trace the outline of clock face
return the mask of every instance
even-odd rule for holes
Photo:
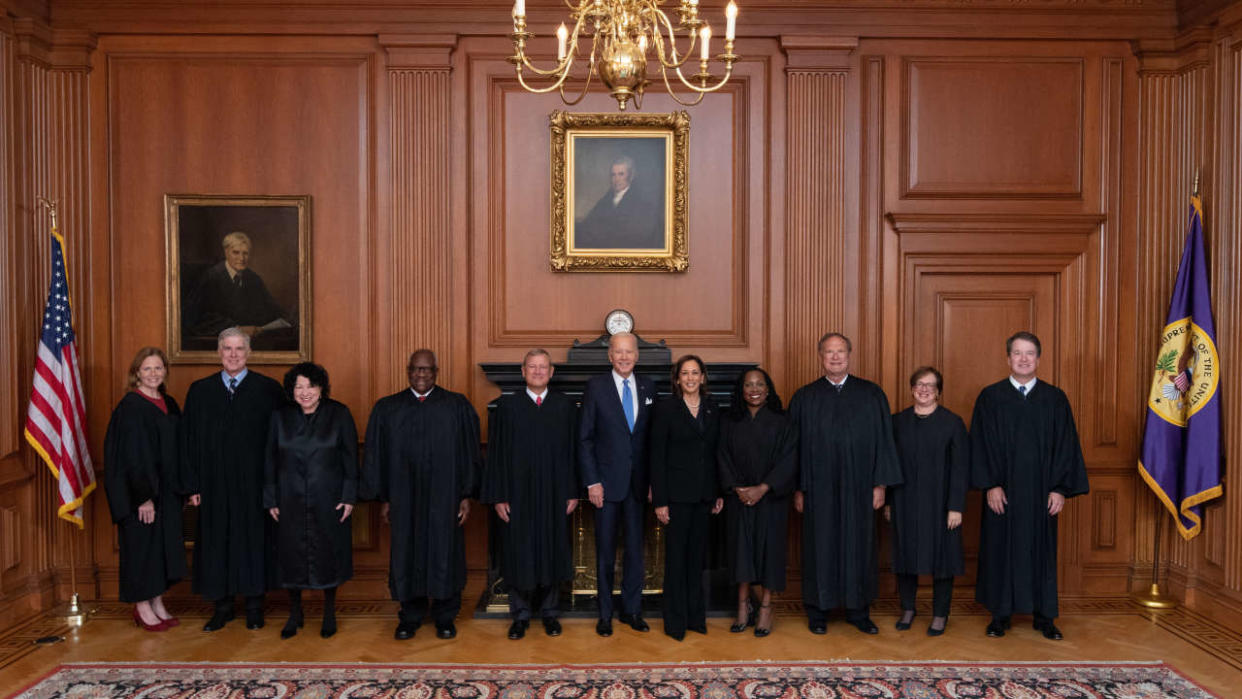
[[[617,309],[610,312],[607,316],[605,322],[605,328],[610,335],[632,332],[634,325],[633,317],[629,312],[622,309]]]

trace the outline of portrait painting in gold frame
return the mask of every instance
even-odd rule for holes
[[[311,359],[310,195],[272,196],[169,194],[164,196],[167,263],[167,345],[171,363],[218,363],[217,336],[226,327],[238,326],[251,337],[252,363],[294,363]]]
[[[558,271],[685,271],[688,267],[687,214],[687,176],[689,121],[688,113],[650,114],[572,113],[557,111],[551,114],[551,268]]]

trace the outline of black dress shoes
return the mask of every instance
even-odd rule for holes
[[[248,610],[246,613],[246,628],[250,630],[255,630],[263,628],[265,624],[263,612],[260,610]]]
[[[337,628],[337,623],[335,617],[325,617],[321,624],[320,634],[322,638],[329,638],[336,634]]]
[[[529,625],[529,620],[518,619],[513,621],[508,631],[508,638],[511,640],[518,640],[523,638]]]
[[[708,633],[706,624],[699,625],[689,626],[688,625],[687,630],[691,631],[705,635]]]
[[[858,619],[848,621],[860,631],[867,634],[878,634],[878,628],[868,616]]]
[[[627,624],[636,631],[643,632],[649,631],[649,626],[642,617],[638,614],[631,615],[627,614],[620,614],[618,618],[623,623]]]
[[[219,630],[224,627],[227,623],[235,618],[233,611],[230,609],[226,611],[217,610],[209,620],[203,627],[203,631],[208,632],[213,632]]]
[[[810,622],[808,625],[810,632],[817,635],[825,635],[827,632],[826,622]]]
[[[546,635],[554,637],[562,634],[562,627],[558,619],[554,617],[544,617],[542,620]]]
[[[601,619],[597,622],[596,629],[596,633],[600,636],[607,637],[613,634],[611,619]]]
[[[990,637],[1004,637],[1006,629],[1010,628],[1010,623],[1009,618],[993,617],[986,630],[986,635]]]
[[[281,631],[280,635],[282,639],[288,639],[294,636],[298,633],[298,629],[303,626],[303,619],[300,613],[291,614]]]
[[[932,637],[944,635],[947,624],[947,617],[933,617],[933,620],[927,629],[926,634]],[[937,621],[939,621],[940,625],[937,629],[936,625]]]
[[[685,636],[685,631],[666,631],[665,633],[670,637],[679,642],[683,641]]]
[[[397,626],[393,636],[397,640],[406,640],[413,638],[420,623],[409,621],[401,621]]]
[[[439,639],[451,639],[455,637],[457,633],[454,623],[450,621],[445,624],[436,624],[436,634]]]
[[[1063,640],[1063,636],[1061,632],[1051,620],[1041,620],[1034,622],[1033,626],[1036,630],[1040,631],[1044,637],[1050,640]]]

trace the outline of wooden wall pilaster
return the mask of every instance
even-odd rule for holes
[[[442,385],[464,386],[473,369],[466,353],[456,351],[466,328],[465,306],[455,292],[465,276],[460,268],[465,258],[465,240],[454,241],[451,183],[448,173],[452,171],[452,54],[457,39],[450,35],[381,35],[380,41],[387,53],[389,116],[389,233],[382,259],[389,281],[380,288],[388,297],[380,307],[390,314],[388,351],[392,354],[373,374],[387,377],[386,386],[404,386],[407,382],[405,367],[408,354],[418,348],[428,347],[437,353]]]
[[[856,140],[850,137],[856,110],[852,109],[853,55],[859,39],[851,37],[782,36],[781,45],[787,56],[786,113],[785,270],[785,376],[773,378],[790,393],[822,372],[815,350],[817,340],[829,329],[850,334],[855,316],[847,300],[847,290],[856,277],[853,263],[857,261],[856,212],[857,172]],[[855,362],[864,361],[864,352],[855,355]],[[865,374],[865,367],[855,365],[855,369]]]

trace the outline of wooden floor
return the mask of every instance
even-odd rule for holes
[[[31,619],[0,636],[0,696],[29,685],[64,661],[182,661],[472,663],[593,663],[749,660],[867,660],[1062,661],[1163,660],[1222,697],[1242,696],[1242,634],[1184,609],[1153,612],[1122,598],[1064,599],[1059,625],[1067,637],[1061,642],[1048,641],[1030,628],[1029,619],[1015,617],[1015,628],[1000,640],[983,635],[988,618],[969,603],[956,603],[946,636],[932,639],[923,634],[928,620],[924,609],[910,632],[895,632],[896,604],[879,602],[872,616],[881,629],[879,636],[865,636],[842,622],[833,622],[826,637],[811,635],[792,604],[785,604],[770,638],[728,633],[729,619],[710,618],[708,636],[692,633],[680,644],[662,634],[659,619],[652,619],[650,633],[639,633],[617,623],[612,638],[597,637],[592,619],[567,619],[562,637],[547,638],[537,622],[521,642],[506,639],[507,621],[469,618],[465,610],[458,621],[458,638],[439,641],[428,624],[411,641],[392,640],[396,607],[390,603],[345,602],[339,608],[340,632],[328,641],[318,637],[318,613],[308,616],[304,630],[290,641],[278,638],[284,615],[274,611],[263,630],[248,631],[239,618],[217,633],[202,633],[207,607],[182,608],[183,625],[165,633],[149,633],[136,628],[128,618],[129,607],[118,603],[96,604],[96,614],[83,628],[70,630],[53,614]],[[32,645],[33,638],[54,633],[65,634],[65,642],[44,646]]]

